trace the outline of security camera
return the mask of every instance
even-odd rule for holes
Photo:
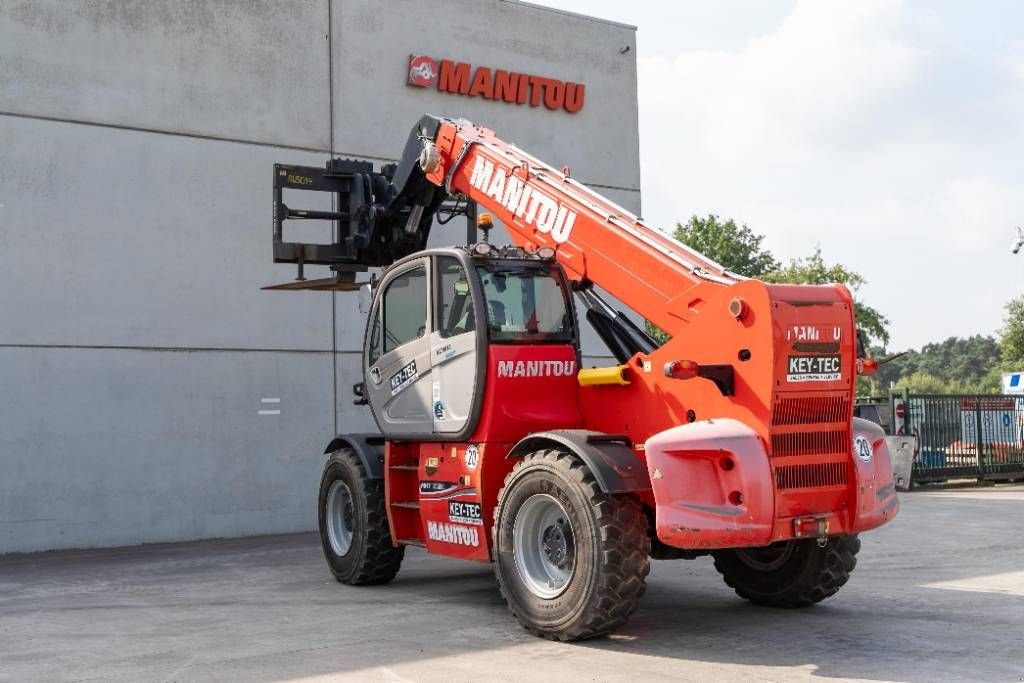
[[[1012,254],[1018,254],[1024,245],[1024,229],[1018,226],[1017,229],[1017,239],[1014,243],[1012,249]]]

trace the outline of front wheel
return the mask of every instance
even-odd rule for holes
[[[578,640],[606,634],[623,624],[634,610],[645,588],[645,578],[648,573],[650,543],[641,506],[633,497],[603,494],[587,466],[571,454],[556,450],[534,451],[514,466],[499,494],[495,513],[494,546],[495,570],[501,594],[519,623],[536,635],[562,641]]]
[[[332,454],[325,467],[321,481],[318,502],[319,530],[324,554],[332,573],[339,582],[351,585],[383,584],[391,581],[399,570],[404,554],[404,547],[394,547],[388,526],[382,481],[369,478],[358,457],[351,449],[342,448]]]
[[[761,605],[786,608],[807,607],[833,595],[845,584],[856,565],[856,557],[861,545],[857,535],[829,538],[823,547],[814,539],[779,542],[766,547],[723,550],[714,552],[714,565],[726,582],[739,596]]]

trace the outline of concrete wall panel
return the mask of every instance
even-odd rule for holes
[[[0,343],[331,350],[331,310],[329,298],[321,293],[262,292],[259,287],[293,279],[295,267],[271,264],[271,202],[272,164],[276,161],[321,165],[325,156],[291,150],[83,125],[0,116],[0,149],[4,149],[4,164],[0,165],[0,201],[6,247],[0,251],[0,273],[17,288],[17,296],[0,296]],[[324,240],[329,241],[329,227],[324,227]]]
[[[271,263],[271,167],[274,162],[322,165],[329,149],[344,156],[390,159],[399,154],[410,127],[425,112],[468,116],[592,185],[631,209],[639,205],[635,32],[630,28],[504,0],[300,0],[285,3],[233,0],[101,0],[82,2],[12,0],[0,3],[0,233],[0,267],[5,283],[0,295],[0,553],[304,530],[315,527],[315,497],[325,445],[335,432],[374,429],[369,410],[352,404],[365,321],[354,294],[260,292],[260,286],[291,280],[295,268]],[[579,115],[454,96],[404,85],[410,52],[587,83],[587,103]],[[328,241],[328,224],[289,226],[294,241]],[[463,243],[465,222],[437,228],[430,244]],[[329,208],[307,196],[285,197],[294,207]],[[602,350],[587,338],[588,358]]]
[[[322,450],[332,434],[330,353],[197,352],[0,348],[0,463],[0,553],[89,546],[107,546],[307,530],[315,527],[315,497],[323,463]],[[265,409],[282,411],[280,415],[258,415]],[[263,398],[279,398],[281,403],[262,403]]]
[[[394,158],[400,154],[409,131],[424,113],[462,116],[489,128],[556,167],[568,165],[580,181],[639,190],[635,30],[629,27],[502,0],[449,0],[427,4],[416,0],[346,0],[335,7],[333,22],[335,93],[343,93],[335,103],[335,148],[348,153]],[[454,95],[405,85],[410,54],[419,54],[581,83],[587,85],[585,107],[577,114]]]
[[[329,149],[328,0],[298,0],[294,2],[179,0],[102,0],[95,2],[63,2],[59,0],[14,0],[0,4],[0,111],[321,149]]]

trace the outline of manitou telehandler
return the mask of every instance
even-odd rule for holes
[[[369,406],[380,433],[339,434],[329,445],[317,503],[323,550],[333,575],[344,584],[381,584],[396,577],[406,546],[422,546],[432,553],[493,564],[500,592],[522,626],[543,637],[568,641],[608,633],[626,622],[644,591],[650,558],[692,558],[709,554],[728,585],[754,603],[780,607],[805,607],[837,593],[855,567],[859,533],[886,523],[899,509],[884,434],[876,424],[851,417],[856,377],[877,367],[860,349],[850,293],[842,286],[773,285],[732,274],[556,169],[468,121],[427,115],[413,128],[399,163],[375,170],[371,162],[336,159],[322,167],[274,166],[274,261],[298,264],[299,279],[275,288],[370,292],[357,403]],[[465,246],[425,249],[431,225],[475,210],[483,238]],[[576,301],[583,304],[585,317],[618,361],[613,367],[582,368]],[[325,245],[285,241],[283,227],[287,219],[332,220],[335,237]],[[598,287],[671,335],[661,346],[607,301]],[[330,193],[333,210],[296,210],[285,203],[299,190]],[[499,246],[487,240],[487,230],[500,221],[515,245]],[[309,264],[331,265],[332,277],[306,281],[302,269]],[[377,266],[384,271],[364,286],[355,275]]]

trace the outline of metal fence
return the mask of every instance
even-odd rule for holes
[[[962,478],[975,478],[980,481],[1003,481],[1024,478],[1024,396],[911,394],[904,392],[890,396],[892,428],[894,434],[912,434],[917,436],[918,448],[913,461],[912,479],[914,483],[938,482]]]

